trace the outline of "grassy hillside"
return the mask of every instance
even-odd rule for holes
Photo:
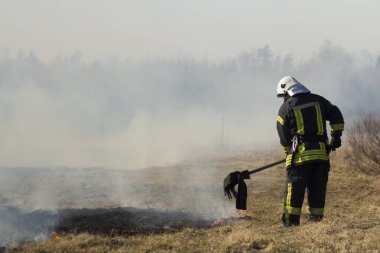
[[[283,166],[278,166],[254,175],[251,180],[247,180],[249,193],[248,206],[248,213],[251,218],[231,221],[226,220],[219,226],[188,227],[184,226],[176,229],[157,232],[141,231],[135,234],[127,236],[87,233],[82,231],[75,233],[58,234],[43,242],[29,244],[8,250],[11,252],[380,252],[380,176],[377,174],[367,175],[349,165],[347,161],[350,151],[342,149],[332,154],[331,160],[332,166],[329,180],[325,219],[319,223],[310,223],[302,218],[300,227],[285,228],[280,225],[280,218],[282,210],[282,201],[285,176]],[[214,178],[213,184],[221,184],[222,180],[227,173],[237,168],[253,168],[273,161],[282,157],[279,153],[276,158],[266,157],[258,160],[256,155],[247,155],[221,159],[212,163],[219,169]]]

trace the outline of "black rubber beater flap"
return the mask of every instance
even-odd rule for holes
[[[242,174],[239,174],[238,177],[238,189],[236,199],[236,209],[243,210],[247,210],[247,186],[244,180],[244,178]]]

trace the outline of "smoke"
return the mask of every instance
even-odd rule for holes
[[[43,240],[49,239],[53,232],[86,231],[95,231],[109,235],[117,228],[123,227],[121,233],[126,234],[132,233],[137,229],[147,233],[153,228],[160,230],[176,226],[185,227],[210,226],[212,220],[218,217],[227,217],[236,216],[236,212],[232,201],[225,201],[222,191],[220,174],[228,174],[224,167],[223,172],[213,163],[195,162],[173,167],[156,167],[136,170],[92,168],[51,168],[47,169],[37,168],[0,168],[0,246],[8,245],[13,241],[19,243]],[[119,221],[127,226],[121,226]]]
[[[135,168],[172,163],[217,150],[223,142],[230,151],[238,146],[253,147],[276,142],[276,134],[273,121],[281,102],[275,96],[275,85],[283,75],[290,74],[295,76],[313,91],[325,96],[340,107],[347,117],[379,111],[380,103],[375,97],[379,90],[379,58],[366,52],[352,54],[328,41],[309,59],[296,62],[290,54],[283,57],[273,55],[269,46],[243,53],[219,63],[189,59],[168,60],[164,59],[153,59],[137,62],[112,58],[96,62],[82,62],[80,52],[68,57],[60,56],[48,63],[41,62],[33,53],[25,54],[21,50],[17,56],[0,56],[0,100],[1,138],[0,155],[3,166],[94,166]]]
[[[221,191],[221,176],[232,169],[199,161],[203,158],[224,154],[235,154],[241,151],[262,149],[275,146],[278,140],[275,125],[277,111],[282,101],[275,96],[276,84],[283,75],[293,75],[313,92],[322,95],[340,107],[347,121],[358,115],[380,112],[380,100],[376,97],[380,92],[380,57],[367,52],[350,53],[327,40],[310,59],[296,59],[291,55],[275,56],[269,46],[241,53],[235,57],[219,62],[190,59],[149,59],[141,61],[113,58],[90,62],[83,61],[79,52],[69,56],[57,56],[52,62],[42,62],[34,53],[25,54],[21,50],[17,56],[0,55],[0,167],[12,168],[10,173],[2,171],[0,200],[1,207],[10,206],[27,210],[73,208],[88,208],[130,206],[142,208],[183,209],[208,218],[233,215],[234,209],[231,203],[225,204]],[[11,222],[0,219],[0,225],[12,226]],[[27,167],[31,169],[21,169],[16,167]]]

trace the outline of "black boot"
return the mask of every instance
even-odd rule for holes
[[[295,226],[299,226],[300,224],[300,215],[288,214],[286,214],[284,213],[281,220],[283,225],[286,227]]]
[[[307,214],[306,217],[310,222],[318,222],[322,221],[323,217],[323,215],[317,215],[311,214]]]

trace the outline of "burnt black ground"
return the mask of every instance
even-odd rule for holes
[[[186,227],[199,228],[208,227],[212,222],[181,211],[165,211],[153,209],[122,208],[98,209],[67,209],[58,211],[59,220],[55,227],[55,231],[59,233],[77,233],[86,232],[92,234],[115,235],[124,235],[145,234],[165,232],[181,229]]]
[[[84,233],[107,235],[121,235],[126,236],[138,234],[148,234],[175,231],[188,227],[195,228],[204,228],[208,227],[212,224],[213,220],[206,220],[180,210],[141,209],[128,207],[88,209],[63,209],[55,211],[39,210],[31,212],[27,212],[16,208],[9,207],[5,208],[0,208],[0,220],[2,220],[2,225],[12,230],[9,234],[11,237],[0,236],[2,242],[8,242],[15,239],[19,242],[24,242],[40,240],[49,236],[49,233],[56,232],[60,234],[73,233]]]

